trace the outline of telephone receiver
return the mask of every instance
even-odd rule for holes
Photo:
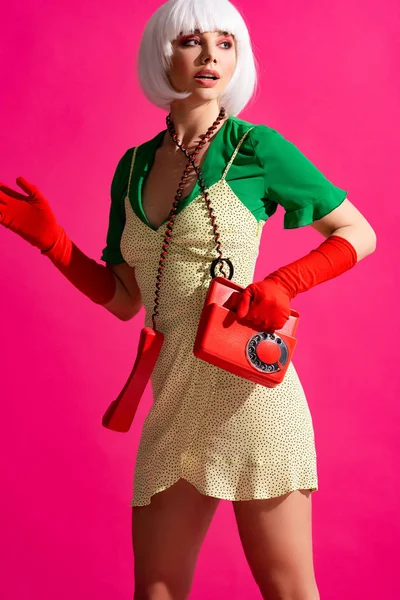
[[[123,388],[117,398],[109,406],[102,419],[102,425],[107,428],[119,432],[128,432],[138,407],[140,401],[160,353],[164,340],[164,333],[145,326],[141,331],[139,341],[136,359],[131,372]]]

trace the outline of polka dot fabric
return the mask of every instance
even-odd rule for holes
[[[282,383],[274,388],[267,388],[244,379],[196,358],[192,352],[201,313],[210,281],[210,264],[217,256],[212,227],[205,201],[201,193],[176,216],[164,270],[157,326],[166,338],[151,378],[153,403],[144,423],[136,460],[131,506],[149,505],[152,496],[168,488],[180,478],[186,479],[203,494],[227,500],[243,500],[269,498],[297,489],[318,490],[313,424],[304,392],[292,361]],[[220,180],[207,189],[219,229],[223,255],[231,259],[235,269],[233,280],[244,287],[252,283],[264,221],[258,221],[227,184],[225,177],[251,127],[239,142]],[[154,303],[156,276],[166,225],[155,230],[144,223],[134,212],[129,198],[130,186],[125,201],[126,222],[121,239],[121,252],[125,262],[134,267],[146,312],[145,325],[150,327]],[[132,158],[132,173],[136,152],[135,148]]]

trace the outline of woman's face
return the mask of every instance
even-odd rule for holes
[[[169,80],[176,92],[192,92],[191,98],[210,100],[217,98],[226,88],[234,72],[236,64],[236,44],[233,36],[224,32],[211,32],[199,33],[198,29],[193,34],[179,36],[173,43],[173,54],[171,58],[171,67],[168,73]],[[209,69],[215,71],[218,78],[214,80],[197,78],[195,76],[205,69]]]

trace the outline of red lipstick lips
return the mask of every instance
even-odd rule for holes
[[[206,76],[208,75],[213,77],[214,78],[219,79],[220,77],[219,73],[217,71],[208,69],[204,69],[196,74],[195,77],[196,78],[197,78],[201,76]]]
[[[211,87],[215,86],[220,78],[220,74],[215,70],[205,69],[196,74],[194,78],[202,85],[206,87]]]

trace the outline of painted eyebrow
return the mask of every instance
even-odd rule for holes
[[[231,35],[233,36],[233,34],[228,33],[230,32],[218,30],[217,32],[218,34],[226,36]],[[201,34],[200,30],[198,28],[194,30],[193,33]],[[184,33],[182,32],[180,32],[179,35],[180,36]]]

